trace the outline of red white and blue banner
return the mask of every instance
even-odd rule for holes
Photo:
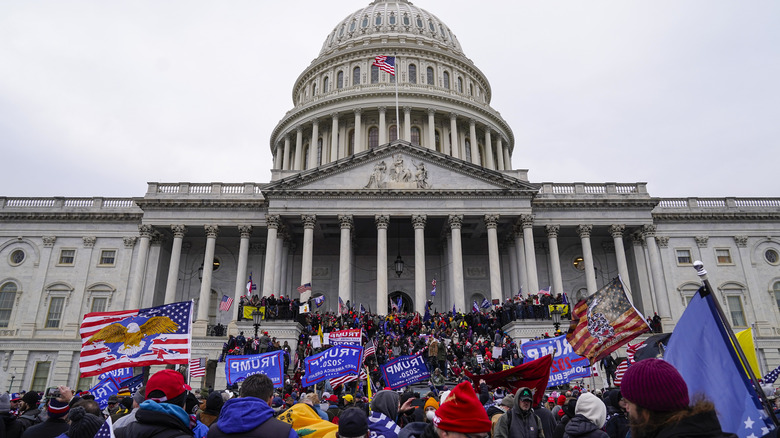
[[[351,373],[358,374],[363,360],[363,347],[348,345],[340,345],[329,348],[318,354],[310,356],[304,359],[304,375],[302,379],[302,386],[307,387],[315,384],[323,380],[330,379],[346,375]]]
[[[416,355],[412,356],[402,356],[382,366],[383,375],[387,386],[394,390],[404,387],[422,380],[426,380],[430,378],[430,373],[421,355]]]
[[[275,352],[253,355],[236,356],[230,355],[226,356],[225,363],[225,373],[228,385],[242,381],[249,376],[256,374],[264,374],[268,376],[276,388],[283,387],[284,383],[283,360],[284,351],[275,351]]]
[[[120,368],[118,369],[112,370],[105,373],[99,374],[99,380],[103,380],[108,378],[113,379],[116,384],[120,385],[123,381],[133,377],[133,368]]]
[[[362,345],[362,328],[358,329],[350,329],[335,331],[330,332],[329,337],[329,343],[332,345],[354,345],[358,346]]]
[[[101,380],[98,384],[88,390],[95,398],[95,402],[97,402],[101,410],[106,408],[108,399],[111,395],[115,395],[119,392],[119,388],[115,382],[110,378]]]
[[[549,355],[554,353],[547,387],[558,386],[566,383],[572,380],[590,376],[590,368],[588,359],[576,354],[564,335],[557,337],[535,341],[526,342],[521,345],[521,350],[524,357],[524,363],[526,363],[544,356]]]

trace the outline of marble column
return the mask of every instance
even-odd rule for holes
[[[143,224],[138,226],[140,237],[135,269],[129,291],[127,303],[129,309],[135,309],[140,307],[142,293],[149,251],[150,243],[153,231],[153,226]]]
[[[613,238],[615,248],[615,252],[618,270],[619,275],[628,292],[632,290],[630,284],[626,256],[623,239],[623,234],[625,230],[625,225],[619,224],[614,224],[610,226],[609,231]]]
[[[426,215],[412,215],[412,222],[414,230],[415,266],[415,303],[414,310],[422,314],[424,313],[426,297],[426,286],[425,241],[424,230],[426,223]]]
[[[338,133],[339,129],[339,118],[338,114],[333,113],[335,114],[331,114],[332,122],[331,134],[330,157],[330,162],[336,161],[340,158],[339,153],[339,137]]]
[[[471,157],[472,164],[481,165],[479,157],[478,143],[476,135],[476,126],[475,128],[476,121],[473,119],[469,119],[469,125]]]
[[[275,272],[275,266],[277,239],[278,229],[281,222],[279,215],[269,215],[266,217],[267,229],[267,236],[265,260],[263,275],[262,296],[266,297],[271,295],[273,292]]]
[[[510,282],[511,292],[510,297],[514,297],[518,293],[520,284],[519,277],[518,266],[517,251],[515,246],[514,239],[507,240],[507,251],[509,256],[510,278]]]
[[[577,230],[581,241],[582,251],[582,255],[585,267],[585,272],[586,284],[588,295],[591,295],[597,291],[598,287],[596,282],[594,261],[591,246],[590,237],[592,230],[592,225],[583,224],[578,226]]]
[[[186,227],[183,225],[172,225],[171,228],[174,236],[171,253],[171,258],[170,262],[164,298],[164,304],[169,304],[175,302],[179,271],[183,238],[186,232]]]
[[[385,215],[375,215],[375,223],[377,227],[377,291],[376,308],[375,312],[378,314],[386,314],[388,305],[388,250],[387,231],[389,224],[389,216]]]
[[[656,233],[656,225],[645,225],[642,230],[649,254],[652,280],[659,316],[666,319],[671,317],[671,311],[661,263],[660,255],[655,237]]]
[[[450,113],[450,131],[451,151],[451,155],[455,158],[461,159],[460,146],[458,140],[457,117],[456,113]]]
[[[500,216],[496,214],[486,214],[484,218],[487,230],[488,244],[489,268],[491,299],[497,299],[501,301],[503,297],[501,282],[501,278],[499,252],[497,234],[497,224]]]
[[[362,130],[361,113],[362,111],[359,107],[354,110],[355,117],[354,138],[354,146],[353,155],[366,149],[363,139]]]
[[[431,108],[427,108],[428,118],[428,135],[427,148],[432,150],[436,150],[435,137],[435,110]]]
[[[318,155],[318,147],[319,127],[319,123],[317,119],[312,122],[312,132],[310,144],[309,149],[309,155],[308,160],[307,169],[312,169],[318,167],[321,163],[317,161]]]
[[[550,265],[553,291],[552,294],[564,293],[560,260],[557,238],[559,233],[560,227],[559,225],[547,225],[545,228],[547,233],[550,256]]]
[[[346,306],[347,301],[352,299],[352,291],[351,252],[351,231],[354,225],[353,215],[338,215],[338,219],[340,224],[341,233],[340,238],[340,253],[339,276],[339,290],[338,294]]]
[[[403,140],[411,142],[411,107],[407,106],[403,107],[404,117],[404,136]]]
[[[296,131],[296,140],[294,164],[293,170],[303,170],[303,157],[302,153],[303,145],[303,129],[299,126]]]
[[[215,252],[216,238],[218,234],[218,226],[214,225],[205,225],[204,227],[206,234],[206,245],[203,264],[203,271],[198,304],[197,321],[203,323],[208,321],[210,303],[214,256]]]
[[[496,140],[496,148],[497,156],[496,154],[497,162],[497,170],[505,170],[505,166],[503,150],[502,137],[499,135]]]
[[[378,144],[383,145],[387,143],[387,137],[386,114],[386,107],[382,106],[379,109],[379,129]]]
[[[527,283],[529,288],[528,293],[535,294],[539,292],[537,266],[535,252],[535,247],[533,235],[533,225],[534,215],[522,215],[520,219],[523,228],[524,246],[527,269],[528,280]]]
[[[282,293],[282,286],[285,276],[284,267],[287,261],[285,260],[284,255],[287,243],[286,234],[286,228],[283,223],[277,233],[276,251],[274,269],[275,270],[273,288],[273,293],[277,298]]]
[[[248,280],[247,271],[248,257],[250,244],[249,241],[252,231],[252,225],[239,225],[238,229],[240,236],[239,254],[234,293],[234,302],[231,306],[232,317],[231,324],[238,320],[238,309],[241,296],[248,294],[246,287]]]
[[[486,167],[489,169],[496,170],[492,146],[491,130],[489,128],[485,128],[485,143],[484,145],[486,157]]]
[[[451,229],[451,242],[452,266],[452,274],[453,282],[451,292],[455,308],[460,312],[466,311],[465,304],[466,299],[465,295],[461,233],[463,215],[449,215],[448,219],[448,223]]]
[[[528,272],[525,254],[525,246],[523,237],[522,226],[519,222],[514,227],[515,248],[517,253],[517,258],[519,270],[518,274],[519,278],[519,289],[526,297],[530,290],[528,286]]]
[[[287,170],[291,169],[290,160],[291,147],[289,135],[285,135],[284,140],[283,158],[282,163],[282,170]]]
[[[303,222],[304,228],[302,255],[302,263],[300,284],[303,285],[312,281],[313,257],[313,251],[314,229],[316,222],[316,215],[302,215],[301,218]],[[300,301],[301,303],[305,303],[311,296],[311,291],[307,291],[301,294]]]
[[[504,157],[504,163],[505,169],[503,170],[512,170],[512,166],[511,159],[509,152],[509,148],[508,145],[502,147],[502,153]]]

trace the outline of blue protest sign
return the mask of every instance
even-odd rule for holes
[[[109,371],[108,371],[99,375],[98,379],[101,381],[110,378],[118,385],[125,380],[133,377],[133,368],[121,368]]]
[[[134,395],[143,384],[143,374],[138,375],[133,377],[125,380],[119,385],[120,389],[126,386],[130,393]]]
[[[524,362],[529,362],[543,356],[551,354],[555,351],[547,387],[557,386],[564,384],[574,379],[588,377],[590,376],[590,366],[587,358],[577,355],[567,340],[565,335],[553,338],[527,342],[521,345],[521,350],[524,357]]]
[[[423,358],[418,354],[413,356],[402,356],[382,366],[383,373],[385,382],[391,389],[395,390],[404,387],[421,380],[425,380],[430,378],[430,374],[424,362]]]
[[[274,352],[255,355],[237,356],[227,355],[225,361],[225,374],[229,385],[239,382],[251,375],[258,374],[264,374],[268,376],[274,384],[274,387],[283,387],[283,368],[284,364],[283,357],[284,351],[276,351]]]
[[[305,358],[304,363],[305,369],[305,373],[302,380],[302,386],[307,387],[315,384],[323,380],[338,377],[352,373],[359,374],[360,367],[362,363],[363,347],[348,345],[341,345],[332,347],[318,354]]]
[[[115,382],[111,378],[103,379],[100,383],[89,389],[89,393],[93,395],[101,410],[107,408],[107,401],[110,396],[117,394],[119,389]]]

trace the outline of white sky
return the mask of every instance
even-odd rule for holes
[[[268,137],[278,121],[292,106],[291,92],[294,79],[317,56],[327,34],[350,13],[367,5],[369,0],[311,1],[72,1],[0,0],[0,196],[144,196],[147,182],[269,182],[272,163]],[[531,182],[647,182],[653,196],[780,196],[777,181],[780,154],[780,3],[774,0],[532,1],[423,0],[414,3],[442,19],[456,34],[467,56],[487,75],[493,90],[492,106],[508,121],[516,137],[513,167],[528,169]]]

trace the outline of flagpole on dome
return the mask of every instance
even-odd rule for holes
[[[716,310],[720,320],[720,324],[724,327],[727,334],[730,340],[758,396],[764,409],[776,427],[780,425],[780,423],[768,401],[759,382],[752,369],[749,365],[745,366],[748,362],[747,359],[731,326],[723,311],[708,279],[707,272],[702,262],[696,259],[693,264],[702,282],[703,286],[700,290],[701,297],[711,295]]]
[[[395,79],[395,86],[396,108],[396,139],[400,141],[400,128],[399,107],[399,96],[398,87],[399,77],[396,73],[398,72],[398,63],[397,52],[394,51],[394,61],[395,71],[394,75]]]

